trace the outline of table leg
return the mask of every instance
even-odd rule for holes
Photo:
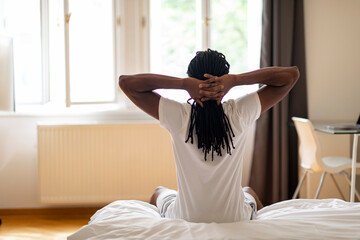
[[[355,195],[355,191],[356,175],[356,168],[357,154],[358,138],[360,134],[354,134],[353,146],[352,157],[352,161],[351,178],[351,187],[350,198],[350,202],[354,202],[355,198],[354,193]]]

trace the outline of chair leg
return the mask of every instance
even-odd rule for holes
[[[351,181],[349,176],[347,172],[343,171],[345,178],[350,186],[351,188]],[[356,188],[355,190],[355,194],[358,200],[360,201],[360,196],[358,191],[357,190]]]
[[[336,180],[335,179],[333,174],[330,174],[331,177],[335,185],[343,200],[345,200],[345,198]]]
[[[295,199],[297,196],[301,187],[306,176],[308,172],[308,170],[305,170],[305,171],[302,177],[301,178],[300,182],[299,182],[292,198],[293,199]]]
[[[317,199],[321,190],[324,180],[326,173],[325,171],[324,171],[321,177],[321,178],[317,191],[315,195],[315,199]]]

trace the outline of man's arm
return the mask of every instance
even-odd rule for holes
[[[119,81],[119,85],[123,91],[129,98],[132,102],[144,111],[153,117],[159,120],[159,112],[158,112],[160,96],[153,90],[158,89],[182,89],[187,90],[192,98],[198,103],[202,105],[200,98],[204,96],[199,94],[199,85],[203,82],[194,78],[178,78],[169,76],[153,74],[138,74],[136,75],[124,75],[120,76]]]
[[[263,113],[279,102],[286,96],[296,83],[299,77],[299,72],[297,67],[270,67],[268,68],[264,68],[254,71],[236,75],[229,74],[219,77],[215,77],[206,74],[205,76],[211,79],[205,81],[205,83],[199,86],[203,91],[199,92],[206,97],[201,98],[202,101],[215,98],[212,92],[221,88],[222,95],[225,95],[232,87],[240,85],[261,84],[266,85],[258,90],[258,93],[261,104],[261,113]],[[222,97],[217,99],[219,103]]]

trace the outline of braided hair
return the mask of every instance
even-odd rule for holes
[[[203,102],[204,107],[202,107],[194,101],[191,106],[190,123],[188,135],[186,143],[190,140],[191,144],[193,144],[194,137],[193,136],[194,130],[196,134],[198,142],[198,149],[202,149],[204,153],[204,160],[207,161],[207,155],[211,150],[212,161],[214,158],[214,151],[218,156],[222,156],[222,149],[226,149],[226,152],[231,155],[231,148],[235,149],[232,138],[235,136],[228,118],[223,110],[222,104],[218,105],[217,104],[216,100],[210,100]],[[206,80],[203,74],[207,73],[216,76],[221,76],[229,73],[230,64],[226,60],[224,55],[214,50],[209,49],[205,51],[199,51],[189,64],[187,72],[188,76],[201,80]]]

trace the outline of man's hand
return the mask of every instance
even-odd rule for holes
[[[197,80],[199,79],[188,77],[190,78],[184,78],[183,81],[183,88],[188,92],[191,97],[195,101],[202,107],[203,107],[203,102],[202,104],[201,98],[204,97],[204,96],[200,94],[200,90],[199,86],[204,82],[201,80]]]
[[[216,100],[218,105],[220,104],[223,98],[227,93],[234,85],[232,75],[226,74],[220,77],[216,77],[209,74],[204,74],[204,76],[209,79],[201,82],[200,87],[200,94],[204,96],[201,99],[202,102],[209,100]]]

